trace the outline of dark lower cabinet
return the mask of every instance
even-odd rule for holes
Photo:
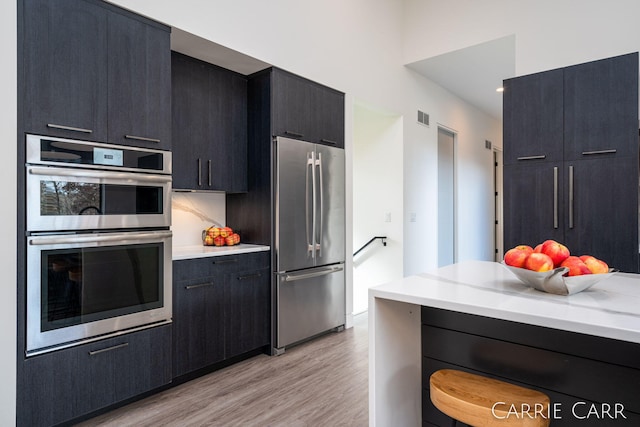
[[[640,390],[640,344],[621,341],[439,309],[422,307],[422,345],[423,425],[450,426],[452,421],[432,405],[429,396],[429,376],[437,370],[447,368],[472,372],[541,391],[551,398],[552,426],[640,426],[640,404],[636,398]]]
[[[173,337],[174,353],[174,377],[180,377],[214,365],[218,363],[270,345],[270,260],[269,251],[252,253],[175,261],[173,265],[174,283]]]
[[[171,380],[171,325],[152,328],[124,335],[28,358],[21,363],[22,380],[18,382],[17,397],[17,426],[48,426],[66,422],[168,384]]]

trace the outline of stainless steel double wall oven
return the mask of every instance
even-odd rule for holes
[[[27,313],[27,356],[83,342],[171,321],[171,153],[164,151],[31,135],[26,136]]]

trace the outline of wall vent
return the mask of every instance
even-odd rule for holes
[[[429,126],[429,115],[419,110],[418,111],[418,122],[424,125]]]

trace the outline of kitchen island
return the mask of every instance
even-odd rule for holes
[[[567,296],[547,294],[527,287],[502,265],[493,262],[467,261],[369,289],[369,400],[370,426],[417,426],[423,423],[423,368],[426,358],[444,366],[457,365],[467,369],[464,359],[476,363],[478,354],[466,357],[471,350],[498,344],[507,346],[499,355],[517,355],[519,351],[533,351],[536,357],[544,357],[562,368],[580,366],[593,370],[592,366],[606,370],[611,366],[620,367],[624,375],[614,380],[632,381],[621,385],[621,392],[635,396],[640,394],[640,353],[640,276],[619,273],[578,294]],[[598,425],[575,417],[570,408],[564,408],[562,423],[580,425]],[[626,411],[628,419],[600,421],[600,425],[625,425],[637,415]],[[437,333],[423,334],[425,329],[443,333],[446,339],[431,342],[429,337],[437,337]],[[564,350],[574,341],[577,354],[565,355]],[[549,343],[535,344],[536,335],[543,338],[550,336]],[[466,341],[479,336],[484,340],[465,347]],[[423,315],[435,318],[431,325],[423,325]],[[596,344],[604,356],[588,354]],[[597,360],[608,357],[610,352],[616,363]],[[538,372],[533,374],[544,380],[549,372]],[[459,332],[461,323],[472,332]],[[452,356],[441,350],[453,346]],[[562,386],[573,382],[562,377]],[[437,360],[437,358],[457,358],[461,360]],[[501,360],[490,360],[494,365]]]

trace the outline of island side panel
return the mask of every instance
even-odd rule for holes
[[[373,427],[400,426],[420,426],[422,422],[421,379],[421,306],[413,304],[378,298],[369,293],[369,425]]]

